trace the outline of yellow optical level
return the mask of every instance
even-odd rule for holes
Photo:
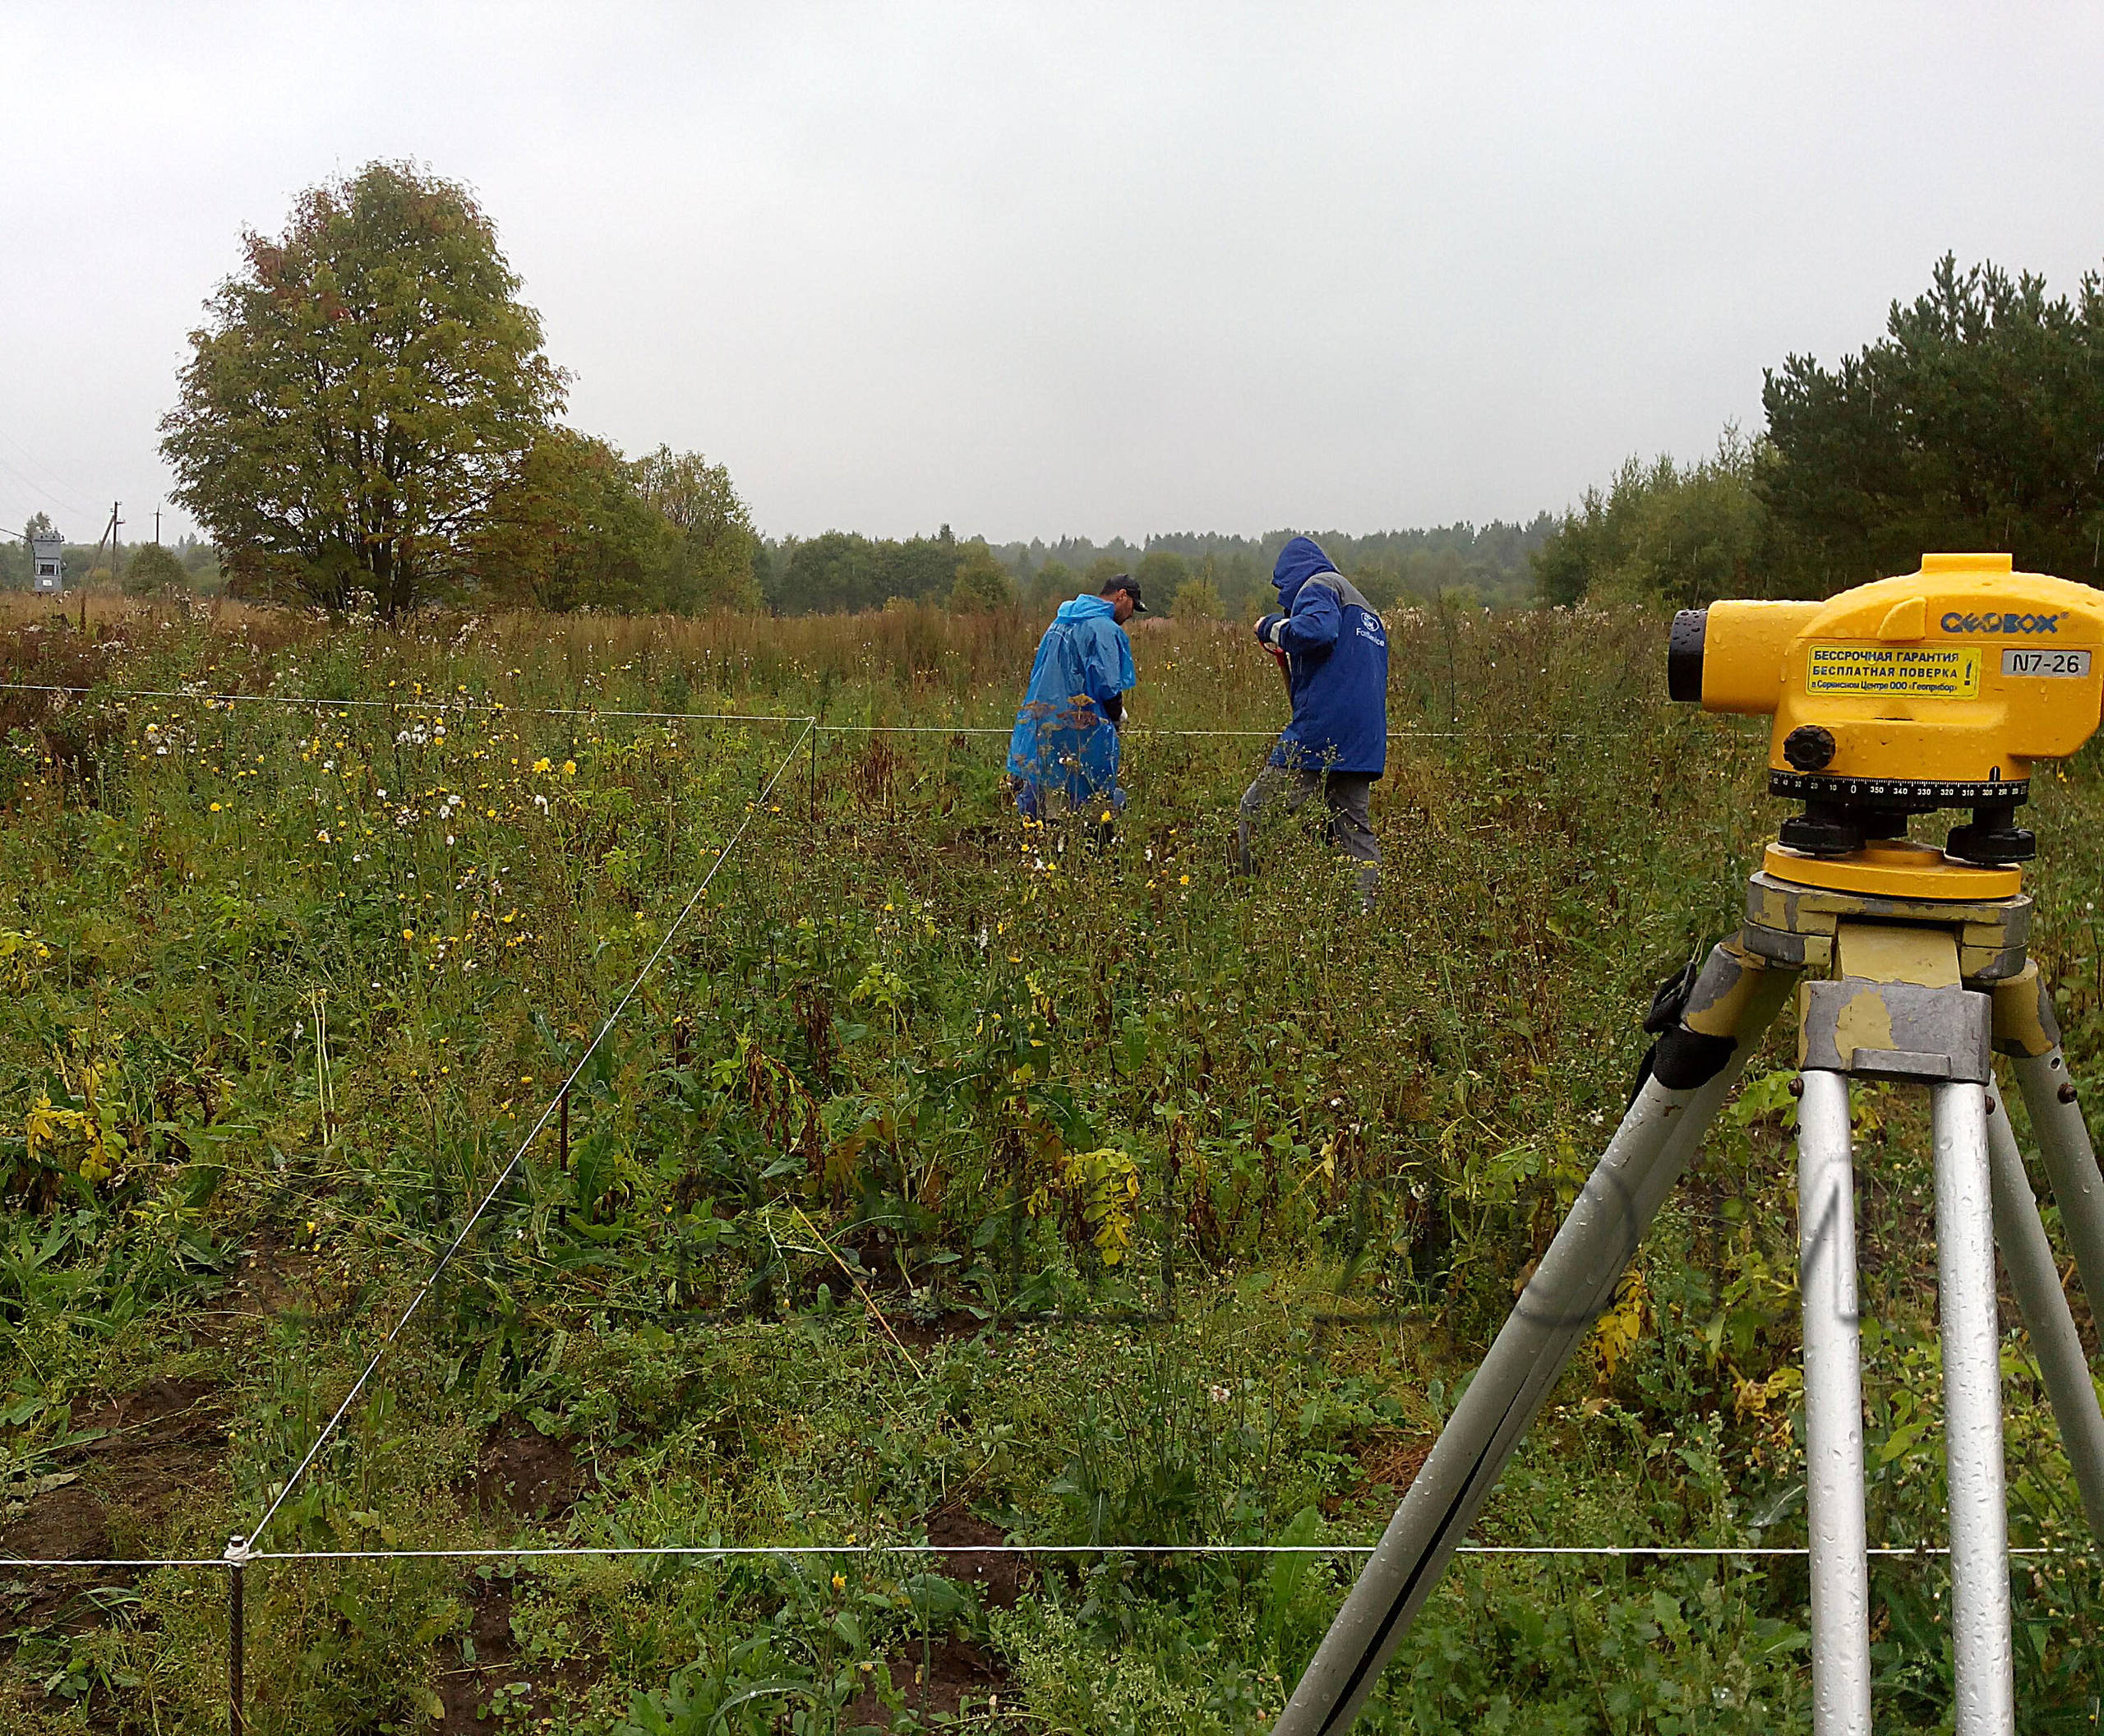
[[[1905,853],[1908,816],[1946,807],[1972,808],[1972,820],[1954,829],[1943,854],[1958,863],[1996,868],[2028,859],[2036,851],[2032,833],[2014,824],[2014,807],[2027,800],[2032,761],[2070,755],[2097,730],[2104,699],[2104,592],[2043,575],[2015,572],[2007,554],[1926,554],[1919,572],[1862,585],[1823,601],[1724,602],[1675,618],[1668,660],[1670,695],[1714,711],[1772,716],[1770,793],[1802,801],[1806,810],[1782,826],[1784,848],[1812,860]]]

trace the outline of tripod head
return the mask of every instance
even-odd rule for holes
[[[2005,870],[2035,854],[2034,834],[2015,824],[2015,809],[2028,799],[2032,761],[2071,755],[2098,727],[2104,700],[2104,592],[2043,575],[2014,572],[2009,555],[1927,554],[1918,572],[1861,585],[1824,601],[1725,601],[1676,616],[1668,652],[1669,694],[1713,711],[1771,716],[1769,792],[1805,805],[1780,828],[1782,848],[1796,864],[1879,862],[1907,878],[1958,866]],[[1907,841],[1908,817],[1949,807],[1972,810],[1940,852]],[[1794,877],[1829,884],[1819,871]]]

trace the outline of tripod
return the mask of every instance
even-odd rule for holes
[[[2061,1050],[2050,997],[2026,951],[2032,906],[2015,868],[1970,866],[1902,837],[1870,840],[1839,861],[1774,846],[1749,884],[1743,928],[1663,991],[1646,1024],[1658,1037],[1626,1115],[1446,1426],[1280,1718],[1275,1736],[1332,1736],[1347,1729],[1574,1351],[1612,1296],[1617,1280],[1762,1035],[1795,989],[1799,1043],[1798,1194],[1816,1736],[1871,1736],[1868,1570],[1848,1082],[1852,1077],[1913,1082],[1929,1089],[1932,1118],[1959,1736],[2012,1736],[2014,1717],[1995,1263],[1998,1247],[2028,1327],[2092,1532],[2104,1540],[2104,1417],[1992,1071],[1992,1054],[2004,1055],[2024,1099],[2088,1295],[2104,1297],[2104,1185]]]

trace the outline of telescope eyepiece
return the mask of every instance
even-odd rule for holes
[[[1703,671],[1708,610],[1705,608],[1678,611],[1673,620],[1669,637],[1667,675],[1669,698],[1674,701],[1700,704],[1703,697]]]

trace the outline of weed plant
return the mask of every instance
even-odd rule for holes
[[[1650,986],[1734,923],[1747,869],[1774,824],[1757,732],[1665,704],[1650,616],[1439,610],[1396,620],[1383,890],[1369,919],[1336,860],[1290,824],[1266,838],[1257,879],[1228,871],[1234,801],[1283,713],[1275,673],[1239,630],[1180,621],[1141,630],[1122,817],[1027,827],[1005,799],[1003,736],[1039,623],[1013,613],[663,622],[530,616],[374,623],[102,603],[86,629],[20,603],[0,627],[4,678],[90,690],[0,695],[0,1490],[10,1554],[202,1554],[251,1526],[572,1069],[576,1081],[261,1544],[279,1549],[777,1545],[833,1554],[274,1562],[248,1573],[252,1729],[736,1734],[925,1729],[1227,1733],[1266,1729],[1337,1605],[1356,1556],[1194,1554],[1202,1543],[1364,1544],[1377,1531],[1622,1109]],[[1785,1053],[1767,1051],[1484,1513],[1479,1541],[1615,1546],[1802,1543],[1802,1439]],[[1465,1557],[1431,1600],[1366,1714],[1371,1730],[1682,1733],[1809,1727],[1800,1559]],[[12,1572],[0,1697],[11,1729],[223,1728],[224,1575],[174,1569]],[[1927,1138],[1915,1098],[1871,1088],[1858,1105],[1873,1540],[1940,1541],[1942,1478]],[[2015,1572],[2023,1729],[2090,1729],[2098,1710],[2097,1572],[2024,1337],[2005,1337],[2013,1517]],[[2038,790],[2040,940],[2079,1074],[2104,1042],[2097,767],[2089,750]],[[1945,1728],[1950,1692],[1942,1570],[1931,1557],[1879,1565],[1874,1635],[1880,1729]],[[594,1048],[600,1021],[671,933],[628,1016]],[[1007,1539],[1067,1548],[1029,1559],[965,1552]]]

